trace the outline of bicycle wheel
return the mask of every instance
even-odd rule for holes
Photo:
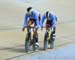
[[[44,49],[45,51],[48,47],[48,42],[47,37],[48,39],[48,32],[46,32],[44,38]]]
[[[25,52],[28,52],[30,49],[29,50],[30,46],[30,41],[31,33],[27,33],[27,35],[25,41]]]

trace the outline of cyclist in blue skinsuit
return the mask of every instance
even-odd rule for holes
[[[39,45],[38,42],[38,35],[37,31],[39,27],[39,19],[40,21],[39,17],[40,18],[39,14],[40,16],[39,11],[35,10],[31,7],[28,7],[27,9],[27,13],[25,15],[24,22],[22,30],[23,32],[27,26],[28,22],[30,22],[30,25],[34,24],[36,29],[35,33],[37,34],[36,44]]]
[[[44,26],[44,22],[46,19],[46,25],[45,23],[46,27],[46,31],[48,26],[48,28],[51,28],[54,30],[51,32],[51,38],[49,42],[51,47],[49,48],[53,48],[54,46],[55,35],[56,29],[57,18],[56,15],[55,15],[52,13],[48,11],[47,11],[42,15],[41,20],[40,24],[42,29]]]

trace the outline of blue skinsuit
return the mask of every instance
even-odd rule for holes
[[[49,14],[49,19],[47,20],[53,20],[52,25],[52,27],[56,27],[57,17],[53,14]],[[40,24],[42,28],[44,25],[43,24],[46,19],[47,21],[46,16],[46,14],[43,14],[41,18]]]
[[[24,20],[24,25],[23,23],[24,28],[26,28],[28,20],[30,19],[28,18],[33,18],[34,19],[36,24],[36,28],[39,28],[39,20],[38,15],[39,17],[39,12],[35,10],[34,9],[32,16],[29,16],[26,12]]]

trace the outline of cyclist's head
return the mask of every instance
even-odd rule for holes
[[[28,13],[32,8],[33,7],[28,7],[27,10]]]
[[[31,16],[33,14],[33,10],[32,7],[28,7],[27,10],[28,15]]]

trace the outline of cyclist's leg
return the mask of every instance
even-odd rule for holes
[[[48,36],[47,40],[49,41],[51,37],[50,38],[51,32],[51,27],[52,25],[50,20],[47,20],[46,23],[46,32],[48,32]]]
[[[35,38],[35,43],[38,47],[39,46],[38,39],[38,28],[36,28],[33,30],[33,38]],[[36,18],[34,21],[35,28],[36,27],[37,23],[36,25]]]
[[[33,38],[35,38],[35,42],[34,43],[39,46],[38,39],[38,33],[36,28],[33,32]]]
[[[38,37],[37,29],[34,29],[33,32],[33,49],[34,51],[38,51],[39,48]]]
[[[31,26],[33,23],[34,22],[30,19],[27,24],[29,25],[27,26]],[[31,36],[30,37],[30,46],[33,44]],[[30,30],[29,32],[31,32]],[[28,29],[27,30],[28,32]]]
[[[46,26],[46,30],[44,38],[44,49],[45,51],[48,47],[48,37],[49,33],[48,32],[48,28]]]
[[[39,30],[34,28],[33,31],[33,38],[35,38],[35,41],[32,43],[36,43],[34,42],[38,43],[38,34],[37,30]],[[36,19],[31,19],[27,22],[30,24],[27,25],[34,25],[35,28],[36,26]]]
[[[52,25],[52,21],[48,20],[47,20],[46,24],[48,28],[45,29],[48,30],[49,35],[48,36],[48,43],[50,44],[50,48],[53,48],[54,46],[54,40],[53,36],[55,30],[55,28],[53,28],[54,31],[52,32],[51,33],[52,28],[51,30]]]
[[[51,35],[50,44],[50,48],[54,48],[54,43],[56,35],[55,36],[56,27],[54,27],[52,32]]]

